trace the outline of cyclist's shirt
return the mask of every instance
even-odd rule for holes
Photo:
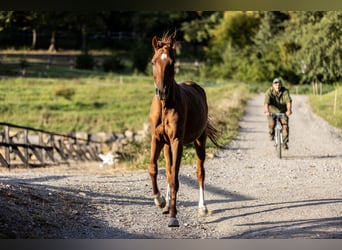
[[[287,110],[287,103],[292,102],[289,91],[288,89],[282,86],[278,95],[275,92],[273,88],[274,87],[271,87],[267,90],[265,94],[265,98],[264,102],[265,104],[269,104],[269,111],[272,113],[279,113],[277,112],[285,113]]]

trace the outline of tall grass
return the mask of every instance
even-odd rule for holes
[[[316,113],[323,118],[332,125],[342,130],[342,86],[336,86],[336,88],[325,94],[321,95],[315,95],[311,94],[309,97],[310,104],[314,111]]]

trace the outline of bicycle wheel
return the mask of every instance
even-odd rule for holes
[[[279,158],[280,160],[282,157],[282,151],[281,147],[282,149],[281,140],[281,133],[278,128],[276,131],[276,138],[277,142],[276,145],[277,155]]]

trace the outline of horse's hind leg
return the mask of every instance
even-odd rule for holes
[[[163,149],[163,144],[158,142],[154,139],[152,137],[151,148],[150,162],[148,166],[148,171],[151,178],[154,199],[155,205],[161,208],[163,208],[164,207],[166,203],[165,199],[160,193],[158,188],[157,181],[158,168],[157,161],[159,157],[162,147]]]
[[[206,142],[206,135],[204,132],[194,143],[195,145],[197,157],[197,164],[196,171],[199,187],[199,196],[198,211],[200,216],[204,216],[208,214],[208,210],[205,203],[204,196],[204,189],[205,173],[204,164],[206,153],[206,148],[205,150]]]

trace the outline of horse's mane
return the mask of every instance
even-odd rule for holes
[[[176,31],[170,34],[169,32],[165,32],[162,37],[158,42],[158,47],[161,48],[165,46],[169,46],[172,50],[173,49],[175,42]]]
[[[162,42],[166,43],[170,43],[175,38],[176,32],[175,32],[171,34],[168,33],[170,32],[165,32],[162,37],[161,40]]]

